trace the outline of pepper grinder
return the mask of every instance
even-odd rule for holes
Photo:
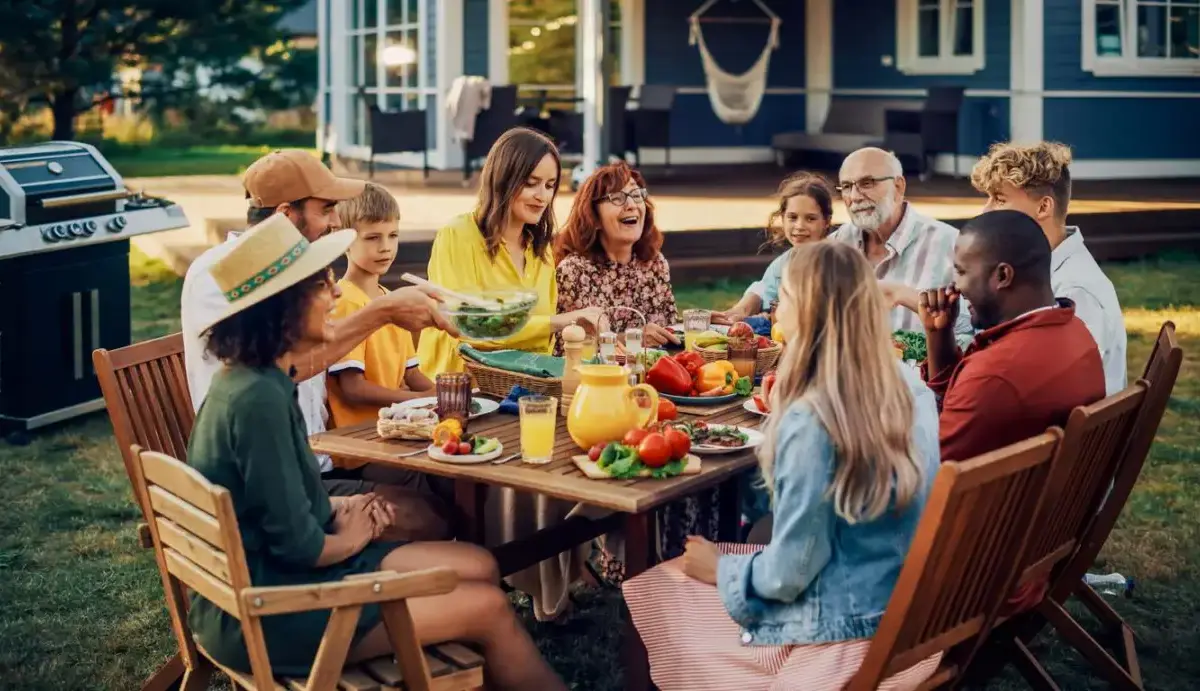
[[[564,353],[564,368],[562,382],[562,394],[560,398],[562,410],[569,410],[571,402],[580,382],[580,377],[578,369],[582,363],[582,353],[583,343],[586,338],[586,333],[583,328],[577,325],[570,325],[563,329],[562,334]]]

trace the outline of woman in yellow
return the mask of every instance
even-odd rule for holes
[[[598,307],[556,315],[557,285],[550,245],[555,225],[552,207],[562,173],[558,150],[548,138],[532,129],[514,128],[503,134],[491,149],[481,172],[479,198],[476,210],[456,217],[435,235],[428,267],[428,280],[452,290],[533,290],[539,298],[524,329],[503,341],[471,342],[473,346],[482,350],[512,349],[550,354],[553,335],[568,325],[582,321],[597,325],[603,313]],[[458,352],[459,340],[439,330],[427,329],[419,338],[418,355],[422,371],[431,378],[440,373],[462,371],[464,367]]]

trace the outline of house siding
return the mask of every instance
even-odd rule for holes
[[[735,126],[722,123],[714,113],[707,93],[680,93],[676,97],[672,118],[671,138],[673,146],[700,147],[769,146],[772,134],[804,128],[805,118],[804,94],[766,93],[755,117],[745,125]],[[688,17],[695,9],[695,5],[674,0],[645,0],[645,82],[649,84],[667,84],[682,88],[705,88],[706,82],[698,47],[689,45]],[[768,88],[803,88],[805,79],[805,10],[803,2],[771,3],[781,20],[779,47],[771,55],[767,83]],[[728,73],[741,74],[755,63],[766,44],[769,28],[767,24],[737,24],[703,23],[702,27],[706,43],[716,62]],[[708,17],[762,16],[751,3],[723,3],[713,8]]]
[[[1048,98],[1044,107],[1044,138],[1069,144],[1076,159],[1200,159],[1200,137],[1193,131],[1189,134],[1183,123],[1200,123],[1200,98]]]
[[[462,36],[463,46],[463,64],[464,74],[468,75],[489,77],[489,0],[463,0],[463,18],[464,24]]]

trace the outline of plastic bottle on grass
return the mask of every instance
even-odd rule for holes
[[[1085,583],[1103,594],[1110,595],[1123,595],[1130,598],[1135,585],[1134,579],[1128,579],[1119,573],[1103,575],[1087,573],[1084,577]]]

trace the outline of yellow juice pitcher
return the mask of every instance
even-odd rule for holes
[[[632,429],[645,427],[657,420],[658,394],[654,388],[646,384],[630,386],[626,369],[616,365],[583,365],[578,368],[581,381],[574,395],[567,419],[567,428],[571,437],[580,448],[586,450],[597,444],[621,440],[626,433]],[[639,405],[639,398],[644,394],[651,403],[647,409]]]

